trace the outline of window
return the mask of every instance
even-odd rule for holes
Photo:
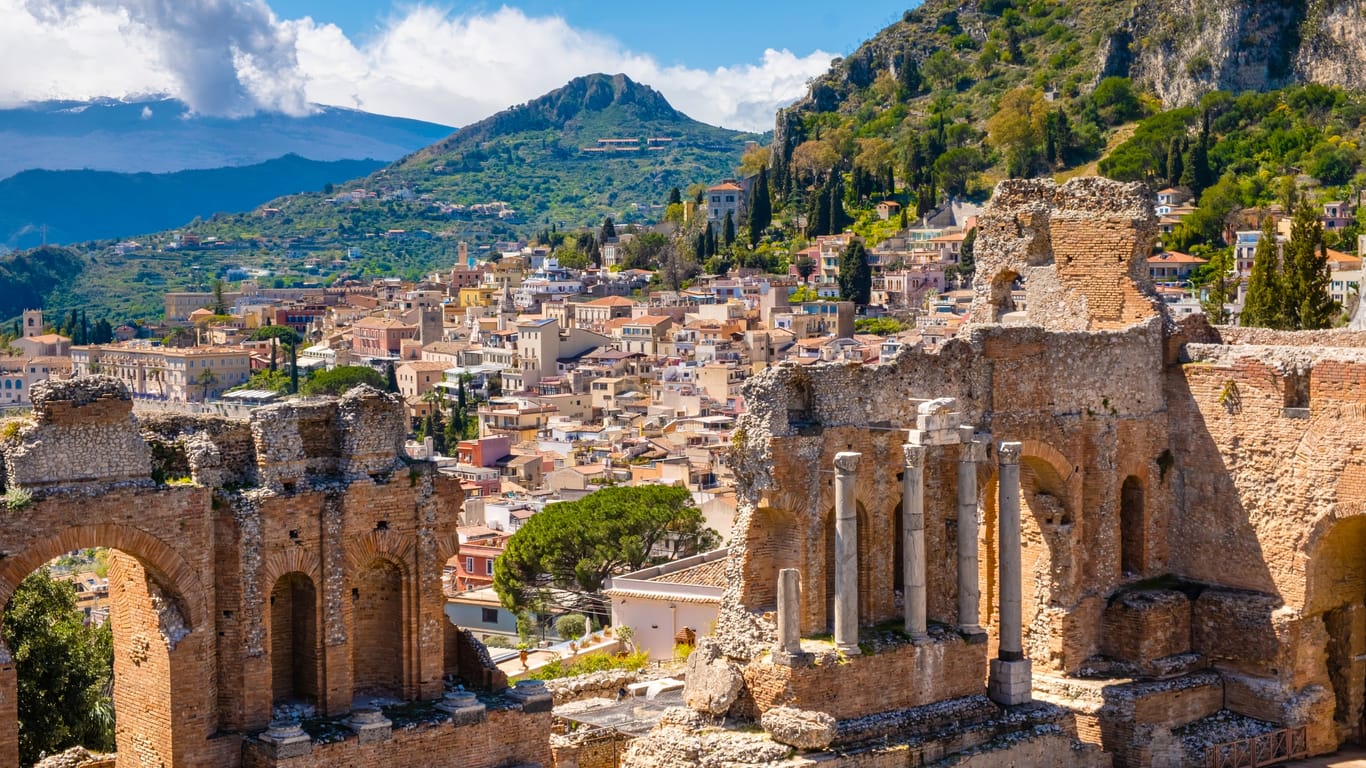
[[[486,575],[491,576],[494,574],[494,562],[491,558],[486,561]]]
[[[467,573],[473,573],[474,569],[474,561],[473,557],[466,557],[465,562],[465,569]]]
[[[498,624],[498,612],[496,608],[481,608],[481,622],[488,624]]]

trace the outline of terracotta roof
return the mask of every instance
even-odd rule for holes
[[[619,296],[609,296],[586,302],[586,306],[633,306],[638,302]]]
[[[728,585],[725,572],[727,559],[721,558],[669,573],[664,574],[648,579],[654,582],[695,585],[709,587],[723,588]]]
[[[1173,251],[1168,251],[1150,256],[1147,260],[1149,264],[1206,264],[1207,260],[1179,252]]]
[[[355,322],[354,327],[377,328],[383,329],[388,328],[411,328],[416,329],[416,326],[401,321],[383,317],[366,317]]]
[[[708,188],[708,191],[742,191],[741,187],[733,183],[725,182]]]

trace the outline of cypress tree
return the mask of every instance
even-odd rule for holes
[[[899,83],[905,92],[906,97],[911,97],[919,94],[922,87],[922,76],[917,62],[909,49],[902,52],[897,74]]]
[[[1180,183],[1184,172],[1183,149],[1180,137],[1173,139],[1169,146],[1166,167],[1166,178],[1168,186],[1174,186]]]
[[[1279,259],[1274,226],[1268,216],[1258,242],[1248,280],[1248,287],[1240,320],[1241,325],[1251,327],[1283,328],[1284,324],[1281,312],[1283,306]]]
[[[386,392],[397,393],[399,390],[396,374],[396,369],[393,362],[389,362],[386,367]]]
[[[728,210],[723,221],[723,240],[725,247],[729,248],[734,244],[736,233],[733,212]]]
[[[829,233],[837,234],[853,221],[847,215],[844,208],[844,188],[842,176],[837,172],[832,174],[829,186],[830,196]]]
[[[810,236],[825,235],[831,233],[831,214],[830,201],[831,197],[828,183],[813,196],[811,203],[812,207],[808,222],[808,231]]]
[[[704,256],[709,257],[715,255],[717,249],[716,244],[716,237],[712,226],[708,221],[704,231]]]
[[[677,204],[681,204],[681,193],[679,188],[675,186],[670,189],[667,204],[672,205]]]
[[[761,238],[764,231],[770,226],[772,219],[772,209],[768,178],[766,168],[761,168],[758,180],[755,185],[751,202],[749,208],[749,235],[751,247],[756,246]]]
[[[598,240],[599,244],[606,243],[608,240],[617,236],[614,224],[610,216],[605,218],[599,232],[599,236]]]
[[[838,277],[841,299],[854,302],[859,305],[867,305],[871,297],[871,272],[866,248],[860,239],[852,239],[841,254],[839,262],[839,273]]]
[[[1329,294],[1330,275],[1323,235],[1323,225],[1318,212],[1305,200],[1295,210],[1292,222],[1291,236],[1286,248],[1283,283],[1284,302],[1282,312],[1289,328],[1307,330],[1329,328],[1333,321],[1337,310]]]

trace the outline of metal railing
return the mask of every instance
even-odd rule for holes
[[[1209,746],[1206,755],[1206,768],[1258,768],[1275,765],[1290,760],[1308,757],[1306,726],[1300,726],[1295,728],[1281,729],[1237,740]]]

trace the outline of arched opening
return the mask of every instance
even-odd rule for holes
[[[1131,475],[1124,480],[1121,487],[1120,500],[1120,560],[1122,577],[1128,578],[1141,575],[1144,571],[1144,491],[1141,483],[1137,477]]]
[[[746,535],[746,557],[742,564],[744,575],[742,602],[753,611],[777,610],[777,574],[786,567],[803,570],[802,551],[805,541],[794,514],[780,508],[764,507],[756,510]],[[804,592],[811,587],[803,583]]]
[[[179,755],[190,755],[208,734],[218,727],[214,670],[207,664],[206,633],[194,631],[204,615],[204,591],[194,570],[173,550],[146,532],[114,525],[63,526],[47,537],[27,539],[26,545],[0,560],[0,624],[6,624],[26,576],[48,569],[58,557],[65,563],[94,547],[106,559],[103,605],[91,605],[91,621],[107,621],[109,645],[112,649],[112,707],[96,703],[91,711],[108,721],[114,735],[114,749],[124,756],[117,765],[151,763],[173,765]],[[16,659],[20,652],[12,636],[0,667],[0,764],[19,765],[20,735],[18,701],[25,671]],[[64,696],[85,694],[76,684],[43,682],[44,696],[59,688]],[[83,591],[89,591],[88,577],[79,572]],[[80,621],[85,621],[85,605],[78,604]]]
[[[1023,455],[1020,461],[1021,491],[1021,549],[1023,646],[1027,657],[1041,670],[1065,670],[1070,661],[1062,657],[1062,613],[1054,597],[1066,591],[1066,583],[1071,577],[1064,552],[1073,527],[1065,481],[1049,461],[1037,456]],[[982,524],[979,533],[980,620],[988,632],[988,654],[996,654],[999,641],[999,562],[998,479],[995,472],[982,486],[979,500]]]
[[[1005,323],[1007,316],[1019,311],[1014,294],[1021,279],[1019,274],[1011,270],[1007,270],[999,273],[993,277],[990,283],[990,299],[992,311],[990,322],[997,323]]]
[[[1332,731],[1342,738],[1362,743],[1366,741],[1362,726],[1366,713],[1366,662],[1357,651],[1366,644],[1366,517],[1356,516],[1337,521],[1317,539],[1310,550],[1305,577],[1305,603],[1301,611],[1308,620],[1321,616],[1327,639],[1322,652],[1335,702]]]
[[[317,593],[312,579],[300,572],[292,572],[278,578],[269,598],[272,705],[317,705],[319,692],[319,673],[321,654],[317,615]]]
[[[353,686],[356,697],[375,699],[401,699],[403,694],[404,623],[402,574],[398,566],[387,559],[375,558],[357,572],[353,588],[355,646],[353,652]]]

